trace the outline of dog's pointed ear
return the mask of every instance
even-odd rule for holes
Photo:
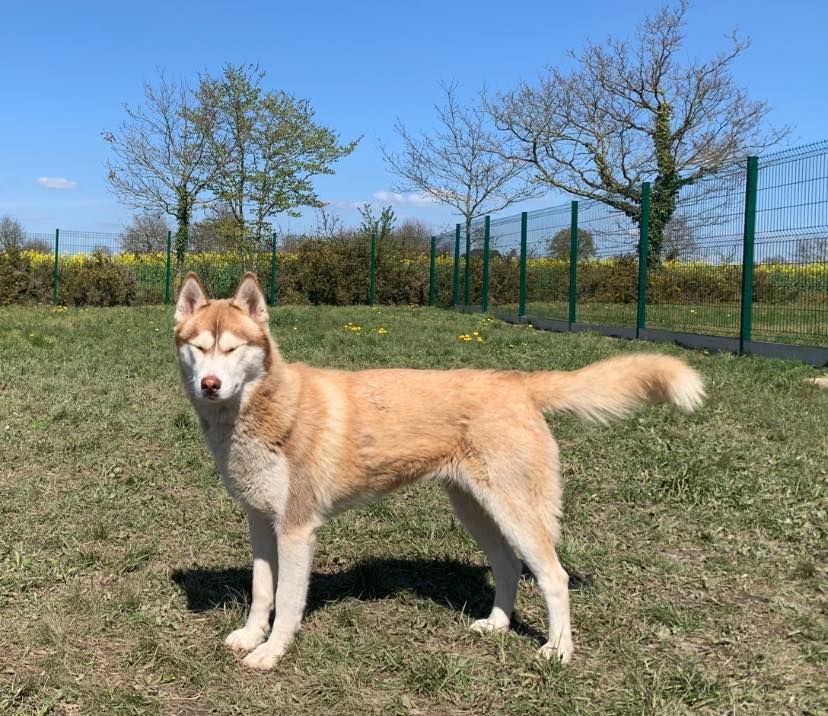
[[[232,300],[234,304],[240,308],[248,315],[255,320],[261,323],[267,324],[269,319],[267,308],[266,300],[259,286],[257,278],[255,274],[251,272],[247,272],[243,277]]]
[[[176,325],[189,317],[200,307],[207,303],[208,299],[204,290],[195,273],[191,272],[186,276],[178,297],[174,318]]]

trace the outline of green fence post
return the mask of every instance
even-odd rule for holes
[[[452,305],[456,307],[459,303],[460,262],[460,239],[461,225],[458,223],[455,230],[455,247],[454,256],[453,289]]]
[[[59,266],[59,229],[55,229],[54,261],[52,289],[52,304],[57,305]]]
[[[636,331],[636,337],[640,337],[640,332],[646,328],[646,315],[648,279],[649,239],[651,184],[645,181],[642,185],[642,195],[639,248],[639,270]]]
[[[571,201],[570,236],[570,254],[569,277],[568,318],[570,330],[577,319],[577,264],[579,247],[578,234],[578,219],[579,201]]]
[[[269,303],[273,307],[276,303],[277,298],[276,281],[276,232],[273,232],[271,242],[270,292]]]
[[[518,320],[522,322],[526,315],[527,285],[527,244],[528,222],[528,213],[524,211],[521,215],[520,242],[519,275],[519,293]]]
[[[466,232],[465,270],[464,275],[464,306],[468,308],[470,297],[471,267],[470,258],[471,260],[471,231],[469,227]]]
[[[167,235],[166,250],[165,273],[164,300],[164,304],[170,304],[171,284],[171,260],[172,238],[171,230],[168,230]]]
[[[752,315],[753,293],[754,263],[754,248],[756,221],[758,180],[758,157],[750,156],[747,160],[747,172],[746,181],[742,271],[740,336],[739,347],[740,353],[744,353],[745,343],[752,341]]]
[[[436,237],[432,235],[430,242],[430,259],[429,282],[429,293],[428,306],[434,306],[436,301]]]
[[[484,219],[484,236],[483,259],[482,293],[481,302],[481,309],[483,313],[487,313],[489,305],[489,277],[490,245],[490,216],[486,215]]]
[[[370,270],[369,295],[369,305],[373,306],[375,302],[376,274],[377,266],[377,236],[374,231],[371,236]]]

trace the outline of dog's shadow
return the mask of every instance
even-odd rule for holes
[[[351,598],[367,601],[383,600],[405,591],[476,619],[487,615],[495,595],[487,580],[488,568],[467,564],[453,560],[412,560],[389,558],[371,558],[338,572],[330,573],[313,572],[305,615],[323,608],[327,605]],[[204,612],[250,602],[252,570],[239,568],[225,569],[192,568],[173,571],[171,579],[185,592],[190,612]],[[540,643],[546,642],[546,638],[540,631],[515,617],[512,624],[515,631]],[[582,578],[570,577],[570,587],[576,589],[589,585]]]

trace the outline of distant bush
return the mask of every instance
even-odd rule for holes
[[[130,305],[135,302],[137,285],[134,273],[128,268],[118,263],[106,253],[99,251],[88,257],[84,257],[82,262],[60,271],[58,296],[59,302],[66,305],[83,306],[103,306]]]
[[[304,239],[276,257],[277,302],[346,305],[367,303],[369,290],[370,240],[355,233],[337,237]],[[91,255],[69,255],[59,257],[59,301],[71,305],[110,305],[157,301],[162,299],[166,270],[164,253],[120,254],[110,257],[101,252]],[[649,303],[674,303],[735,302],[740,299],[741,265],[664,261],[649,270]],[[380,304],[424,304],[429,298],[429,257],[417,250],[406,249],[389,238],[378,242],[377,259],[376,302]],[[759,303],[791,303],[806,299],[813,303],[828,303],[828,264],[757,264],[754,273],[754,300]],[[637,300],[638,264],[635,255],[578,261],[578,302],[633,303]],[[270,295],[270,252],[244,255],[233,252],[189,253],[182,271],[196,271],[212,297],[230,297],[244,271],[255,271],[266,294]],[[51,297],[52,253],[14,249],[0,253],[0,302],[46,301]],[[526,262],[529,301],[566,302],[569,296],[569,262],[565,259],[535,256]],[[517,255],[494,255],[490,261],[490,304],[517,304],[519,269]],[[438,305],[452,302],[453,257],[441,254],[436,261]],[[483,258],[477,253],[471,257],[469,299],[473,305],[482,302]],[[466,269],[461,262],[461,301]]]

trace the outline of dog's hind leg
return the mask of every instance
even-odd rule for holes
[[[475,460],[467,460],[460,478],[484,507],[511,548],[531,570],[544,597],[549,615],[549,638],[540,651],[541,655],[548,658],[557,654],[563,664],[570,660],[573,652],[567,574],[559,562],[555,547],[561,510],[561,495],[557,447],[542,419],[533,424],[524,422],[520,430],[500,437],[514,448],[508,455],[492,447],[495,443],[495,434],[483,432],[476,437],[477,455]]]
[[[506,538],[518,552],[533,573],[546,602],[549,618],[549,634],[547,643],[540,649],[539,654],[547,659],[556,654],[563,664],[569,662],[574,651],[571,631],[568,583],[568,575],[560,563],[555,549],[554,532],[539,513],[530,509],[516,510],[514,504],[498,504],[494,508],[494,518]]]
[[[522,566],[520,561],[503,536],[497,525],[471,494],[459,487],[450,484],[445,487],[456,515],[488,557],[495,580],[496,589],[494,602],[491,612],[487,618],[477,620],[471,625],[471,629],[478,632],[506,631],[509,627]]]

